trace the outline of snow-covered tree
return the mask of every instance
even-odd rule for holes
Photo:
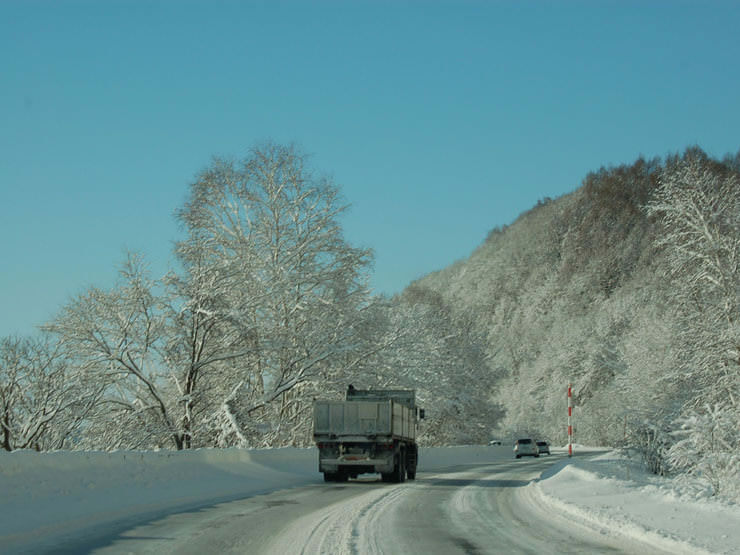
[[[487,441],[500,416],[499,407],[490,399],[495,383],[490,379],[484,351],[484,337],[473,327],[471,319],[462,314],[457,314],[446,305],[438,293],[413,284],[402,294],[383,306],[377,306],[378,316],[373,330],[378,335],[371,344],[383,347],[361,361],[351,379],[353,384],[365,388],[415,389],[417,396],[417,404],[426,409],[426,418],[420,426],[419,441],[428,445],[442,445],[460,443],[481,443]]]
[[[667,457],[674,470],[681,471],[708,483],[714,495],[725,495],[729,497],[740,498],[740,456],[737,451],[737,447],[740,442],[740,424],[735,410],[726,403],[701,407],[689,409],[678,421],[680,428],[672,433],[677,440],[667,453]]]
[[[105,387],[105,402],[108,408],[107,413],[89,430],[92,436],[105,430],[105,447],[138,447],[171,444],[179,449],[183,447],[184,434],[179,424],[177,416],[179,399],[172,393],[164,354],[165,340],[164,318],[159,307],[160,302],[154,292],[155,284],[150,279],[140,255],[130,254],[120,270],[120,284],[108,291],[93,287],[72,299],[45,328],[57,335],[68,359],[78,361],[93,372],[97,381]]]
[[[691,473],[700,474],[711,482],[715,493],[720,493],[730,484],[740,482],[740,466],[737,454],[737,441],[740,428],[740,179],[735,171],[714,163],[694,152],[668,166],[655,199],[649,206],[649,212],[659,218],[664,230],[660,243],[665,250],[677,308],[679,363],[669,376],[684,386],[686,402],[677,433],[683,438],[670,450],[670,457],[676,468]]]
[[[108,291],[93,287],[71,300],[45,329],[55,334],[68,359],[92,372],[105,393],[104,406],[86,426],[85,445],[101,447],[143,447],[171,445],[179,449],[193,446],[282,444],[308,441],[311,399],[326,388],[327,381],[337,381],[370,350],[367,311],[372,304],[365,285],[372,252],[352,247],[343,239],[340,218],[346,208],[333,182],[310,171],[306,156],[295,147],[270,144],[255,147],[241,163],[217,160],[193,182],[188,200],[178,216],[187,234],[176,246],[179,267],[160,280],[151,280],[140,256],[131,254],[123,265],[120,282]]]
[[[243,384],[254,378],[249,368],[256,351],[254,326],[250,311],[245,309],[239,294],[245,288],[220,270],[217,261],[207,260],[202,249],[197,248],[198,242],[185,242],[178,245],[178,254],[184,270],[179,274],[171,273],[165,278],[166,292],[164,303],[165,329],[165,360],[180,403],[179,415],[184,447],[211,445],[213,441],[223,443],[217,438],[213,439],[209,423],[234,394],[234,384]],[[261,392],[261,383],[255,383],[251,388]]]
[[[307,165],[307,156],[295,147],[267,144],[256,147],[240,162],[217,160],[192,184],[190,196],[179,216],[189,236],[180,246],[180,253],[187,249],[189,257],[207,261],[210,274],[229,286],[231,293],[226,297],[232,320],[249,350],[248,374],[234,381],[245,383],[230,405],[239,408],[234,420],[242,423],[257,418],[270,423],[266,439],[271,442],[291,442],[306,436],[311,396],[323,389],[323,384],[332,373],[339,371],[348,353],[357,350],[359,311],[367,305],[366,273],[371,261],[371,251],[352,247],[344,240],[339,219],[347,207],[341,203],[339,191],[328,178],[316,175]]]
[[[664,230],[659,242],[665,249],[670,270],[668,276],[673,282],[681,320],[680,332],[683,346],[682,365],[676,378],[682,380],[694,393],[694,404],[698,406],[720,402],[736,408],[740,405],[740,180],[736,174],[725,172],[702,158],[690,157],[667,170],[655,199],[649,206],[649,213],[659,217]]]
[[[47,336],[33,338],[5,338],[0,341],[0,434],[4,450],[31,448],[40,450],[65,448],[73,443],[91,412],[97,406],[103,388],[91,381],[83,370],[75,367],[62,356],[58,345]]]

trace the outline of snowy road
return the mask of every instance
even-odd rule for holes
[[[176,514],[129,530],[98,544],[92,552],[99,553],[329,553],[445,553],[624,553],[656,552],[654,545],[649,548],[626,538],[602,534],[540,507],[532,489],[524,487],[560,457],[497,461],[490,464],[451,468],[446,471],[420,472],[416,481],[399,484],[385,484],[372,477],[343,484],[314,484],[222,504],[192,512]]]

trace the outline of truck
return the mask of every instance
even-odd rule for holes
[[[415,390],[370,390],[356,389],[350,384],[344,401],[314,401],[314,439],[319,453],[319,469],[327,482],[344,482],[365,473],[380,473],[383,481],[397,483],[415,479],[419,457],[416,435],[419,420],[424,418],[424,410],[416,407]]]

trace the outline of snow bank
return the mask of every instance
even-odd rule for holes
[[[81,539],[93,546],[101,539],[173,512],[187,511],[292,486],[324,482],[318,470],[316,449],[284,449],[262,450],[213,450],[141,452],[0,452],[0,544],[3,552],[54,551],[71,539],[79,546]],[[588,457],[579,449],[579,457],[559,461],[525,488],[528,499],[594,527],[606,534],[627,534],[672,552],[740,553],[740,507],[700,498],[689,488],[680,489],[670,481],[646,474],[638,466],[615,453]],[[426,472],[467,465],[480,466],[496,461],[512,459],[511,446],[471,446],[421,449],[419,471]]]
[[[22,451],[0,454],[0,544],[5,549],[53,549],[55,542],[68,538],[89,535],[114,523],[125,526],[157,517],[176,510],[188,510],[207,505],[305,483],[318,482],[321,476],[316,472],[316,452],[312,449],[236,450],[205,450],[177,452],[63,452],[41,453]]]
[[[566,459],[555,464],[536,481],[527,486],[536,494],[538,501],[552,509],[608,534],[626,534],[658,548],[676,553],[740,553],[740,507],[711,499],[701,498],[694,489],[678,485],[674,481],[649,474],[637,464],[615,451],[588,459],[580,458]]]

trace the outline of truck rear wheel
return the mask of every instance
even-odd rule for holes
[[[409,448],[411,449],[406,453],[407,457],[406,462],[407,478],[410,480],[415,480],[416,476],[416,472],[418,460],[418,449],[415,445]]]
[[[406,474],[405,459],[405,454],[403,450],[399,452],[399,453],[395,460],[394,470],[393,477],[393,481],[397,483],[401,483],[405,481]]]

